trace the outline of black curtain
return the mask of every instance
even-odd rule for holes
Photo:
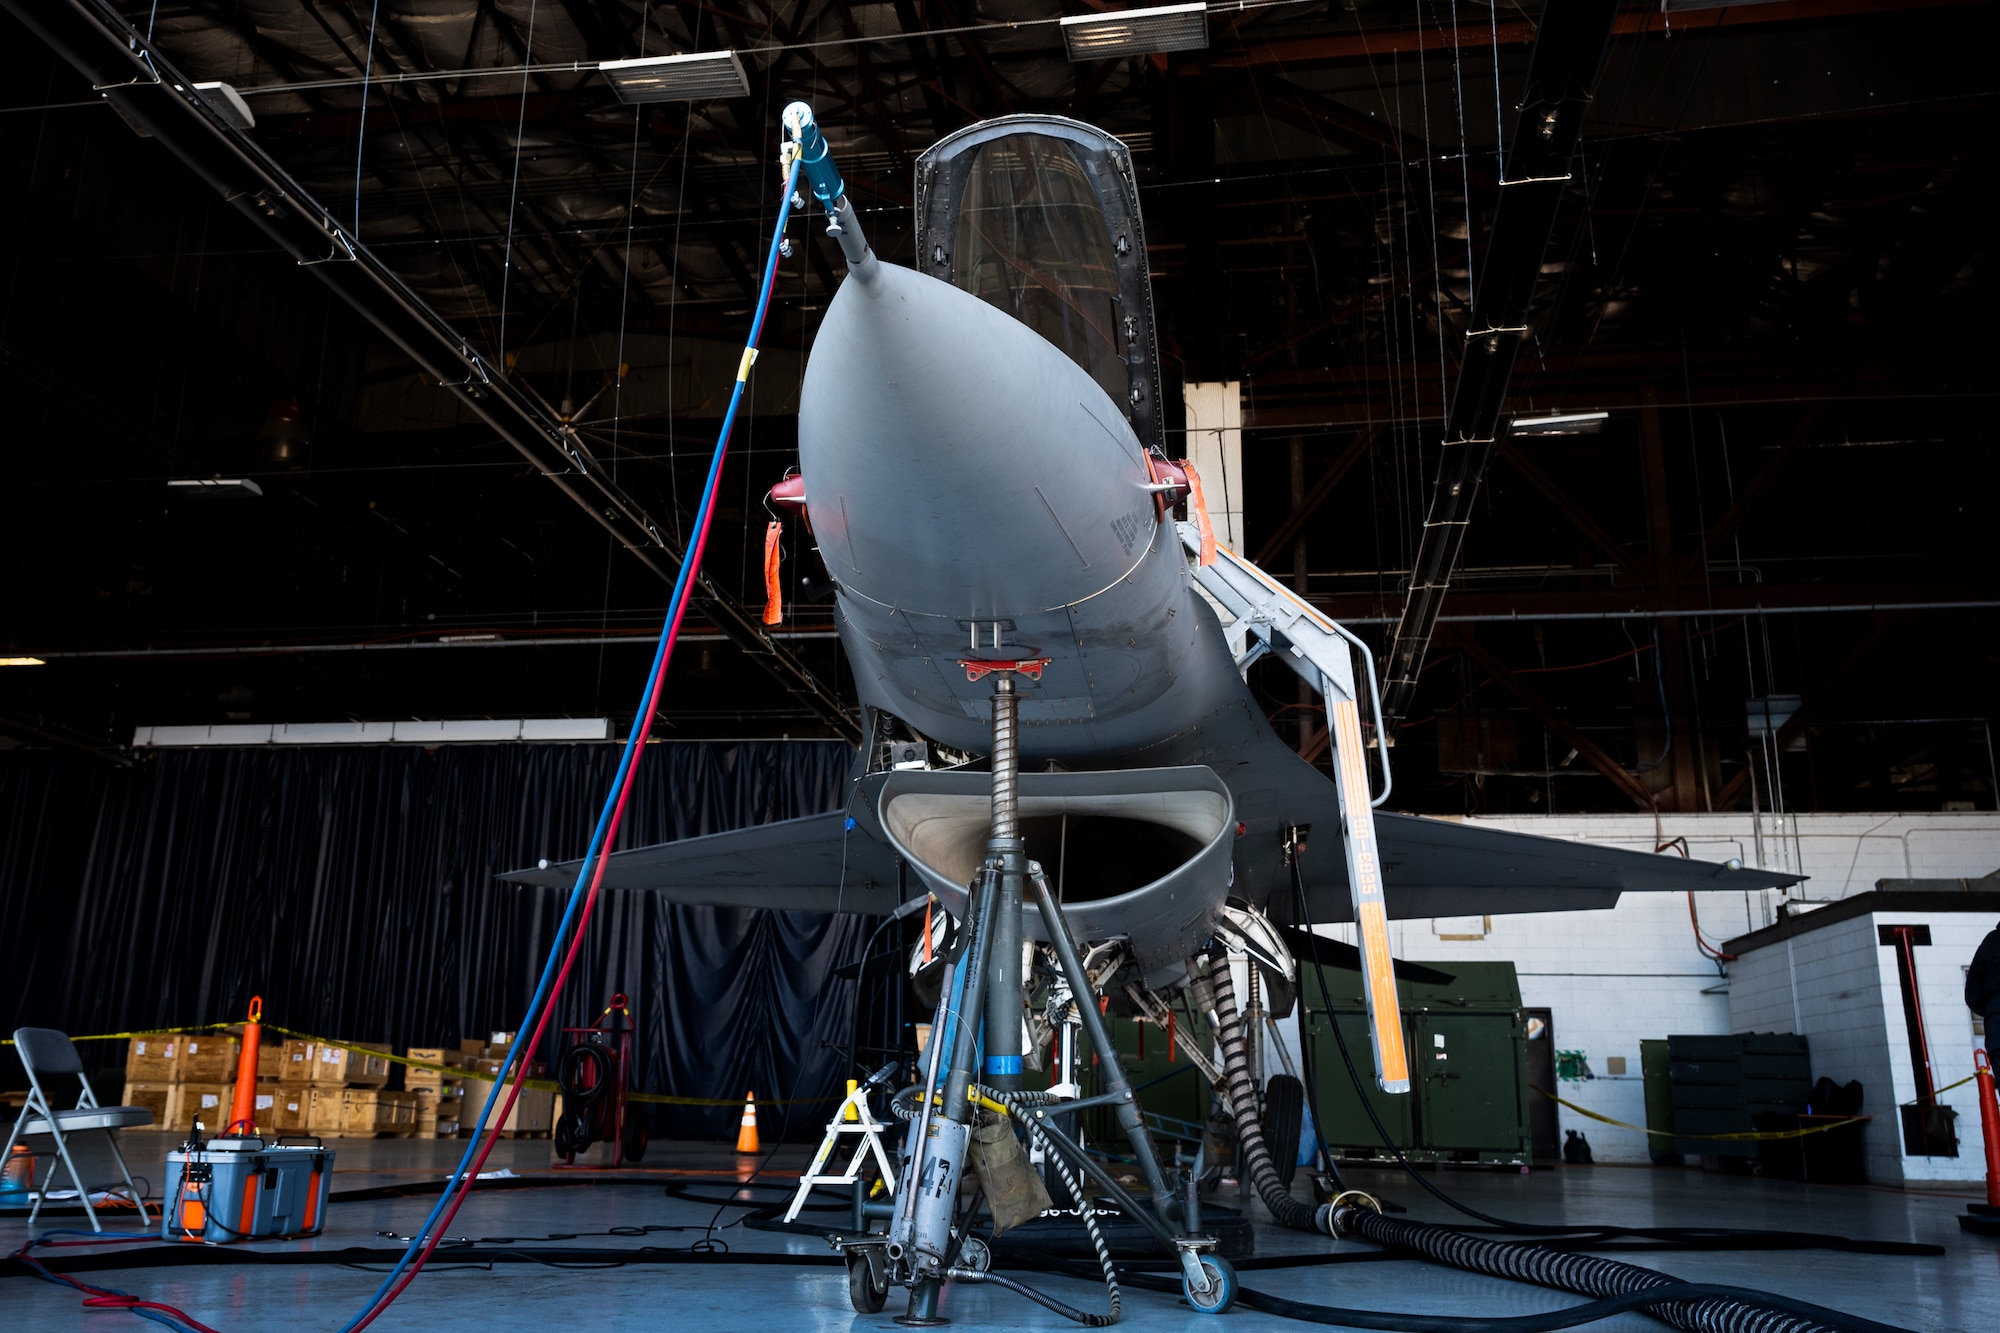
[[[120,770],[86,758],[25,750],[0,755],[0,1004],[6,1029],[35,1024],[82,1034],[240,1018],[255,993],[271,1023],[339,1039],[428,1047],[514,1027],[532,994],[568,893],[499,883],[497,873],[582,855],[619,758],[617,745],[272,748],[165,751]],[[614,991],[630,995],[638,1028],[638,1086],[693,1097],[811,1098],[838,1090],[847,1070],[825,1041],[846,1042],[855,986],[830,974],[857,957],[872,922],[850,917],[669,906],[650,893],[604,894],[556,1016],[567,1027],[593,1023]],[[853,751],[838,742],[654,743],[643,761],[618,844],[629,847],[821,812],[837,807]],[[733,1136],[736,1109],[670,1108],[655,1118],[660,1131],[686,1136]],[[826,1108],[763,1120],[766,1133],[816,1130]],[[104,1049],[85,1058],[115,1065],[123,1056]]]

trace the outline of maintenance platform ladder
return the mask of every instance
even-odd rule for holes
[[[1193,522],[1181,521],[1176,525],[1198,587],[1234,621],[1223,626],[1226,640],[1246,645],[1235,660],[1239,671],[1269,652],[1319,692],[1326,703],[1340,806],[1342,839],[1359,938],[1371,1034],[1379,1085],[1389,1093],[1407,1093],[1409,1072],[1387,934],[1386,909],[1372,811],[1391,791],[1387,747],[1372,653],[1363,642],[1250,561],[1221,545],[1213,545],[1214,559],[1203,565],[1201,532]],[[1352,654],[1355,649],[1363,655],[1384,780],[1381,795],[1371,799]]]
[[[882,1141],[887,1126],[873,1116],[868,1103],[869,1084],[850,1087],[847,1097],[835,1111],[819,1149],[808,1169],[803,1174],[797,1191],[784,1217],[786,1224],[794,1221],[814,1187],[823,1184],[852,1186],[863,1179],[861,1172],[871,1151],[878,1167],[884,1187],[893,1195],[896,1175]],[[859,1136],[843,1172],[836,1174],[822,1172],[844,1136]]]

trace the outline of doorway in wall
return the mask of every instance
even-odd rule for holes
[[[1527,1027],[1526,1060],[1528,1081],[1532,1087],[1554,1092],[1557,1086],[1551,1009],[1545,1008],[1525,1008],[1522,1012]],[[1561,1161],[1561,1138],[1557,1103],[1537,1092],[1530,1092],[1529,1103],[1532,1155],[1537,1164],[1555,1164]]]

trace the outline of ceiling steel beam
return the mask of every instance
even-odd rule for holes
[[[1848,652],[1819,683],[1814,692],[1805,697],[1768,743],[1769,753],[1782,754],[1793,741],[1803,737],[1807,729],[1825,709],[1846,679],[1904,617],[1896,614],[1877,616],[1869,631],[1853,643]],[[1748,793],[1755,780],[1756,765],[1753,759],[1714,794],[1711,809],[1727,810]]]
[[[1495,447],[1498,456],[1540,493],[1596,548],[1615,562],[1631,582],[1644,583],[1647,577],[1632,556],[1579,504],[1562,489],[1510,441],[1503,440]]]
[[[1623,766],[1508,667],[1469,630],[1445,630],[1441,636],[1447,646],[1462,651],[1529,709],[1553,732],[1559,736],[1595,769],[1609,780],[1640,809],[1649,811],[1656,808],[1655,798],[1642,780]]]
[[[27,26],[267,234],[322,279],[443,387],[455,393],[545,476],[664,581],[673,582],[686,555],[665,528],[620,488],[577,437],[484,357],[257,146],[210,107],[185,76],[104,0],[0,0]],[[837,695],[761,625],[760,620],[705,575],[698,575],[693,594],[703,613],[838,735],[859,741],[859,725]]]
[[[1799,449],[1813,436],[1826,412],[1826,404],[1814,404],[1778,448],[1776,452],[1746,484],[1729,509],[1706,534],[1701,550],[1690,564],[1697,567],[1704,561],[1715,557],[1726,547],[1752,509],[1796,455]]]
[[[1439,617],[1440,623],[1681,618],[1726,618],[1744,616],[1922,611],[1926,612],[1985,611],[2000,608],[2000,587],[1929,582],[1817,583],[1742,585],[1704,591],[1702,605],[1662,605],[1654,587],[1454,593],[1451,613]],[[1314,595],[1309,599],[1316,608],[1346,624],[1386,624],[1398,619],[1377,592]]]
[[[1528,314],[1590,100],[1603,65],[1617,0],[1550,0],[1543,10],[1518,119],[1505,161],[1500,195],[1478,277],[1463,362],[1445,422],[1439,464],[1402,617],[1385,656],[1382,709],[1390,735],[1407,713],[1492,450],[1515,361],[1527,333]]]
[[[1381,427],[1371,427],[1360,432],[1336,458],[1294,508],[1257,550],[1253,562],[1261,566],[1268,564],[1302,531],[1305,525],[1332,494],[1339,484],[1368,453],[1381,433]]]

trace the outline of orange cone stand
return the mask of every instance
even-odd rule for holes
[[[1980,1234],[2000,1236],[2000,1101],[1996,1101],[1996,1087],[1990,1059],[1985,1049],[1974,1053],[1976,1087],[1979,1100],[1986,1169],[1986,1205],[1967,1204],[1966,1215],[1959,1219],[1962,1229]]]
[[[254,1120],[256,1088],[261,1042],[261,997],[253,996],[242,1036],[237,1076],[229,1116],[224,1132],[254,1134],[257,1130]]]
[[[761,1152],[754,1099],[754,1091],[747,1093],[736,1144],[736,1152],[743,1154],[756,1154]]]

